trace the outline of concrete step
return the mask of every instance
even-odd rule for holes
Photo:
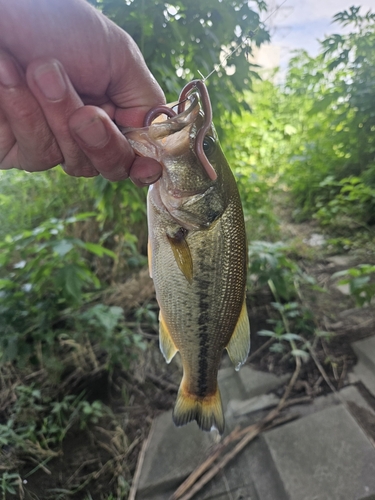
[[[150,432],[149,442],[142,469],[138,489],[137,499],[151,498],[156,499],[158,494],[165,495],[159,498],[166,498],[165,492],[176,489],[182,482],[200,463],[214,444],[214,434],[203,432],[193,423],[180,428],[175,427],[172,420],[172,410],[162,414],[155,418]]]
[[[375,414],[353,385],[341,390],[341,400],[332,394],[315,399],[313,404],[294,406],[287,411],[301,414],[301,419],[264,433],[251,443],[210,483],[195,496],[195,500],[216,499],[221,500],[369,500],[375,493],[375,450],[357,422],[347,410],[353,408],[354,414],[361,424],[375,425]],[[172,422],[171,412],[166,412],[154,420],[138,487],[137,500],[166,500],[189,474],[205,459],[216,442],[217,434],[200,432],[195,422],[177,429]],[[288,377],[280,378],[244,367],[245,371],[243,376],[231,369],[220,371],[219,384],[226,407],[227,433],[239,424],[244,426],[258,421],[268,412],[267,407],[277,404],[277,398],[273,394],[265,395],[264,390],[276,388],[285,383]]]
[[[352,344],[353,349],[358,358],[358,362],[354,369],[350,379],[353,383],[356,380],[360,380],[375,397],[375,336],[373,336],[353,343]]]
[[[149,443],[141,473],[137,496],[137,500],[150,499],[157,500],[166,499],[178,486],[202,461],[209,453],[210,449],[214,446],[217,435],[200,431],[195,422],[180,428],[175,427],[172,420],[172,411],[160,415],[153,422]],[[224,407],[226,411],[226,435],[232,430],[234,426],[244,421],[246,426],[258,420],[262,414],[252,412],[250,416],[246,416],[238,419],[233,417],[233,406],[229,403],[250,399],[254,402],[254,397],[276,389],[285,384],[289,376],[278,377],[264,372],[259,372],[245,365],[238,373],[231,367],[220,370],[218,379]],[[248,471],[248,460],[252,460],[254,467],[262,468],[259,464],[270,461],[266,450],[266,458],[260,456],[266,447],[261,445],[257,446],[257,452],[244,459],[243,465],[236,462],[236,466],[229,466],[223,475],[218,477],[203,490],[197,500],[208,498],[226,499],[243,498],[254,500],[264,500],[258,497],[253,485],[253,480]],[[255,401],[255,409],[260,410],[268,406],[262,398],[260,404]],[[272,478],[271,469],[264,476],[271,485]],[[247,489],[245,497],[243,488]],[[277,498],[271,496],[269,500]],[[270,492],[273,487],[269,486]]]
[[[279,388],[287,383],[290,377],[289,375],[277,376],[269,373],[256,370],[245,364],[237,373],[232,367],[219,370],[218,380],[223,403],[224,410],[226,411],[229,401],[240,401],[252,398],[256,396],[266,394]]]
[[[323,410],[265,433],[264,437],[288,498],[290,500],[363,500],[375,494],[375,450],[360,427],[343,405],[337,405]]]

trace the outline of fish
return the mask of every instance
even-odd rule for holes
[[[126,129],[125,134],[136,154],[157,160],[162,166],[162,177],[149,188],[147,199],[148,230],[149,234],[148,253],[150,274],[153,279],[159,308],[159,340],[161,352],[169,364],[178,351],[181,357],[183,374],[172,416],[175,426],[181,426],[195,420],[201,429],[207,431],[217,429],[222,435],[225,425],[224,414],[217,378],[224,348],[237,371],[248,358],[250,347],[250,328],[246,305],[247,247],[244,217],[240,197],[234,176],[222,151],[212,120],[212,110],[207,88],[202,80],[194,80],[185,86],[180,95],[176,112],[171,106],[157,106],[146,115],[143,129]]]

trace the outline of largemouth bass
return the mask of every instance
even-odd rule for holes
[[[178,427],[196,419],[200,428],[208,431],[216,427],[221,434],[224,429],[224,416],[217,380],[218,371],[224,348],[237,369],[246,361],[250,347],[250,331],[245,299],[247,259],[247,248],[243,213],[236,182],[219,144],[218,138],[213,126],[210,100],[204,82],[197,80],[188,84],[181,93],[177,113],[164,106],[153,109],[145,119],[145,128],[126,130],[126,136],[137,154],[153,158],[162,163],[163,171],[161,179],[151,186],[148,193],[149,260],[150,274],[154,281],[157,300],[160,307],[160,348],[168,364],[179,350],[182,360],[183,376],[173,414],[173,420]],[[162,112],[170,118],[158,122],[153,119]]]

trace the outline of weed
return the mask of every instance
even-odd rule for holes
[[[22,490],[22,482],[20,477],[18,473],[13,473],[5,471],[1,476],[0,480],[1,496],[1,500],[5,500],[8,494],[12,495],[16,495],[18,491]]]
[[[318,290],[314,279],[302,271],[297,264],[287,257],[288,248],[282,243],[255,242],[249,246],[250,272],[250,278],[254,284],[268,286],[275,300],[271,304],[278,317],[269,319],[268,322],[273,326],[272,330],[261,330],[257,333],[262,336],[267,336],[276,341],[270,346],[270,351],[281,353],[289,352],[294,356],[298,356],[304,359],[308,358],[309,339],[312,339],[315,333],[315,326],[311,311],[301,304],[301,285],[307,285]]]
[[[349,292],[353,297],[357,306],[362,307],[367,304],[370,304],[375,295],[375,280],[371,278],[375,278],[375,265],[363,264],[362,265],[335,273],[332,277],[333,279],[340,278],[339,284],[349,284]]]
[[[262,241],[255,241],[249,247],[249,269],[251,282],[252,286],[262,286],[272,282],[278,297],[278,300],[289,301],[297,297],[298,293],[298,286],[303,283],[312,285],[315,284],[314,280],[300,269],[297,264],[287,257],[288,248],[284,243],[280,242],[273,243]]]
[[[335,180],[333,176],[329,176],[320,183],[321,192],[317,198],[317,208],[316,217],[322,225],[348,230],[355,228],[363,228],[368,229],[368,224],[374,222],[375,214],[375,189],[365,184],[360,178],[353,176],[347,177],[339,181]]]
[[[50,396],[43,395],[40,390],[33,386],[19,385],[15,391],[16,400],[10,411],[6,424],[0,424],[0,442],[2,446],[14,447],[26,453],[30,452],[38,456],[37,450],[39,447],[39,459],[48,456],[56,456],[56,451],[63,441],[68,431],[76,424],[80,429],[85,429],[91,424],[96,423],[109,412],[100,401],[89,402],[82,399],[84,394],[78,396],[66,395],[59,401],[52,400]]]

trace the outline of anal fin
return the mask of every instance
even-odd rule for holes
[[[160,349],[167,363],[170,363],[173,358],[178,350],[175,345],[171,337],[170,333],[160,310],[159,317],[159,337]]]
[[[229,357],[234,365],[237,372],[245,362],[248,356],[250,349],[250,328],[246,305],[246,297],[245,297],[239,318],[237,324],[230,340],[226,347]]]

